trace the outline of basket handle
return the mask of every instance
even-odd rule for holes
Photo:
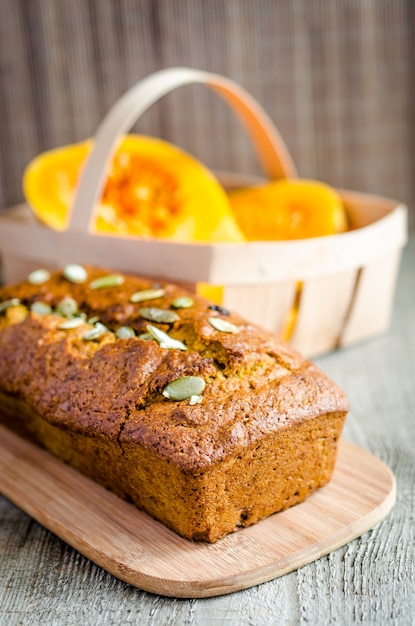
[[[120,140],[147,109],[160,98],[175,88],[194,83],[206,84],[223,97],[239,116],[246,126],[260,157],[264,171],[270,179],[296,177],[297,173],[286,146],[278,131],[269,117],[252,96],[234,82],[219,75],[190,68],[177,67],[159,71],[147,77],[127,91],[113,107],[104,119],[96,132],[92,150],[83,169],[75,196],[68,231],[88,231],[92,221],[93,210],[102,193],[107,169]]]

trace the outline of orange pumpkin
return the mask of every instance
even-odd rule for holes
[[[121,235],[125,234],[146,237],[168,238],[172,240],[208,242],[213,241],[244,241],[243,236],[232,214],[227,195],[212,173],[194,158],[176,147],[162,140],[136,135],[128,135],[123,139],[110,167],[101,200],[95,211],[94,230]],[[56,230],[64,230],[67,226],[71,207],[82,167],[92,147],[92,142],[88,141],[41,154],[30,163],[25,172],[23,182],[24,192],[28,203],[41,221]]]
[[[276,181],[260,186],[237,190],[229,193],[229,198],[234,215],[240,228],[248,240],[279,240],[300,239],[334,234],[346,230],[347,226],[346,214],[341,200],[336,191],[327,185],[319,182],[299,179]]]

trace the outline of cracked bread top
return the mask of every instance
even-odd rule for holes
[[[343,392],[318,369],[269,333],[246,321],[239,316],[171,284],[123,274],[121,284],[92,288],[96,279],[109,276],[109,271],[88,266],[86,280],[81,283],[70,282],[62,271],[54,272],[40,285],[26,281],[0,289],[0,390],[23,400],[46,420],[62,428],[93,437],[106,437],[121,444],[136,443],[153,449],[185,470],[200,470],[282,428],[329,413],[348,411],[348,404]],[[190,376],[203,379],[205,386],[202,395],[177,401],[163,395],[167,385],[175,380]],[[183,344],[180,349],[168,347],[149,333],[149,325]],[[169,322],[148,320],[148,308],[176,313]],[[77,311],[63,315],[61,303],[69,298],[77,304]],[[179,297],[191,298],[192,304],[185,309],[172,306]],[[128,327],[130,336],[119,339],[116,333],[122,327]],[[98,323],[103,325],[95,337],[87,338]],[[78,317],[77,325],[65,329],[66,321]],[[217,330],[215,319],[225,320],[224,330]],[[137,301],[132,301],[131,295],[141,293]]]

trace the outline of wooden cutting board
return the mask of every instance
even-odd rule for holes
[[[395,501],[395,480],[391,471],[376,457],[352,444],[341,440],[337,464],[331,483],[310,496],[304,503],[270,517],[255,525],[228,536],[215,544],[194,543],[180,537],[149,517],[43,451],[0,426],[0,492],[41,524],[88,558],[115,576],[143,590],[174,597],[206,597],[226,594],[265,582],[301,567],[338,548],[372,528],[387,515]]]

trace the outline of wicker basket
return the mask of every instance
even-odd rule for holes
[[[261,159],[266,176],[271,179],[296,176],[296,171],[285,145],[269,118],[253,98],[233,82],[220,76],[187,68],[172,68],[149,76],[125,94],[110,111],[96,133],[93,150],[85,166],[78,188],[68,229],[64,232],[54,231],[38,223],[27,206],[15,207],[0,217],[0,248],[3,276],[6,283],[18,280],[37,267],[55,268],[70,262],[93,264],[179,282],[193,289],[201,282],[223,285],[223,305],[236,310],[250,320],[278,334],[283,334],[296,349],[310,357],[378,335],[388,328],[401,252],[407,238],[406,207],[390,199],[347,191],[340,191],[352,227],[350,231],[337,235],[295,241],[206,244],[181,243],[94,234],[90,230],[93,209],[101,193],[107,167],[119,140],[150,105],[174,88],[191,83],[204,83],[224,97],[246,125]],[[249,184],[249,180],[239,176],[219,175],[225,187],[232,187]]]

